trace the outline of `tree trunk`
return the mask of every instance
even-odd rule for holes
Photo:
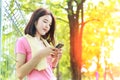
[[[82,28],[79,28],[79,24],[76,22],[75,21],[76,20],[73,19],[71,20],[74,20],[74,21],[73,21],[71,22],[70,33],[70,55],[71,59],[70,57],[71,61],[72,75],[72,80],[81,80],[81,73],[82,59],[81,61],[82,57],[81,58],[82,54]]]
[[[72,80],[81,80],[81,62],[82,64],[81,57],[81,53],[82,55],[81,51],[81,47],[80,42],[81,44],[79,35],[78,30],[75,30],[75,28],[71,30],[70,35],[71,33],[70,40],[70,44],[71,48],[70,51],[71,59],[72,73]]]
[[[68,17],[70,29],[70,61],[71,59],[70,63],[71,61],[72,76],[72,80],[81,80],[81,75],[82,61],[82,39],[83,25],[84,27],[83,22],[83,2],[86,0],[82,0],[82,1],[80,4],[78,1],[77,5],[78,3],[76,13],[74,13],[73,7],[72,2],[73,4],[73,0],[69,0],[68,3],[68,7],[67,11],[68,13]],[[80,27],[79,22],[79,11],[81,8],[81,22],[82,22]]]

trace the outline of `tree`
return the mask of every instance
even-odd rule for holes
[[[79,23],[80,9],[81,11],[82,16],[80,17],[84,18],[83,17],[83,12],[82,14],[83,8],[83,2],[86,0],[68,0],[67,4],[68,6],[67,10],[66,8],[68,15],[66,16],[68,16],[70,31],[70,54],[71,60],[72,76],[72,80],[81,80],[81,73],[82,61],[81,57],[82,59],[81,55],[82,57],[82,33],[84,25],[83,24],[83,18],[82,22],[81,27],[79,24],[81,23]],[[76,10],[73,9],[76,8]]]

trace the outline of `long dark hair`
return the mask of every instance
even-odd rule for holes
[[[55,44],[54,34],[55,32],[55,19],[52,13],[48,10],[44,8],[40,8],[36,10],[35,10],[32,15],[27,25],[26,26],[25,30],[24,31],[25,34],[28,34],[34,37],[36,32],[35,22],[38,21],[39,17],[46,15],[50,15],[52,18],[52,23],[50,27],[50,31],[49,29],[48,33],[47,33],[41,37],[45,38],[43,39],[47,39],[48,42],[53,44],[54,46]]]

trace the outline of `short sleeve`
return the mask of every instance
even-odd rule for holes
[[[20,37],[22,38],[17,39],[15,49],[15,53],[16,53],[26,54],[26,50],[25,43],[26,43],[25,40],[26,42],[25,37]]]

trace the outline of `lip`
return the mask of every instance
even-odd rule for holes
[[[43,29],[43,31],[47,32],[47,29]]]

